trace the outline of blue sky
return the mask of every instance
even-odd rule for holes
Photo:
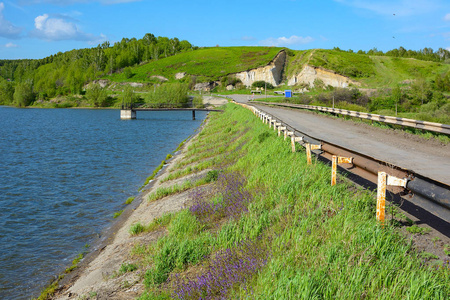
[[[450,49],[450,0],[253,0],[229,1],[129,0],[0,0],[0,59],[41,58],[60,52],[95,46],[107,40],[112,44],[124,37],[141,39],[146,33],[186,40],[197,46],[284,46],[293,49],[329,48],[337,47],[347,50],[368,50],[374,48],[385,51],[402,46],[407,49],[419,50],[425,47]]]

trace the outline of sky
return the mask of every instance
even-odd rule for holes
[[[108,40],[112,44],[124,38],[141,38],[147,33],[187,41],[196,46],[278,46],[298,50],[318,48],[327,49],[338,47],[344,50],[368,50],[376,48],[385,52],[401,46],[407,49],[418,50],[428,47],[437,50],[441,48],[450,50],[450,0],[239,0],[218,1],[214,0],[91,0],[0,0],[0,59],[38,59],[69,50],[94,47]]]

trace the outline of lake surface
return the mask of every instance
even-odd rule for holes
[[[191,112],[176,111],[172,112],[137,112],[137,120],[120,120],[119,110],[55,109],[21,109],[0,107],[0,299],[29,299],[33,296],[38,296],[41,290],[57,274],[63,272],[77,255],[85,250],[84,246],[95,242],[100,234],[113,222],[113,214],[125,207],[124,202],[128,197],[137,195],[139,188],[167,154],[173,152],[180,143],[195,132],[205,117],[206,112],[196,112],[197,120],[193,121]]]

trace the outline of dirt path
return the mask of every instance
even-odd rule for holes
[[[254,105],[257,107],[273,115],[296,129],[320,140],[324,140],[359,152],[381,160],[415,172],[422,175],[444,183],[450,186],[450,144],[444,145],[436,140],[427,140],[420,136],[409,134],[399,130],[384,129],[360,123],[329,117],[312,112],[296,109],[275,108],[262,105]],[[234,95],[234,99],[239,102],[247,102],[246,96]]]

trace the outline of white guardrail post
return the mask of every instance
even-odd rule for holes
[[[347,164],[352,164],[353,162],[353,157],[348,157],[350,158],[344,157],[342,157],[334,155],[332,157],[332,167],[331,182],[331,186],[332,186],[336,185],[337,167],[338,164],[349,163]]]
[[[312,150],[321,150],[321,146],[319,143],[319,145],[307,143],[305,145],[307,157],[307,164],[312,164],[311,153]]]
[[[392,176],[391,176],[384,172],[378,172],[377,198],[377,203],[376,216],[377,220],[381,222],[382,225],[384,225],[385,215],[385,208],[386,190],[386,186],[400,186],[406,188],[408,180],[407,178],[402,179]]]
[[[418,129],[431,131],[448,135],[450,135],[450,124],[445,124],[432,122],[398,117],[381,115],[347,110],[327,107],[306,105],[295,104],[281,103],[272,103],[260,102],[263,104],[267,104],[281,106],[292,107],[312,110],[316,110],[354,117],[362,119],[397,125],[409,127]]]
[[[274,130],[276,131],[281,125],[281,123],[279,122],[275,122],[274,125]]]
[[[286,140],[287,136],[293,136],[294,134],[294,132],[292,132],[285,130],[284,133],[284,140]]]
[[[291,142],[292,152],[296,152],[295,142],[296,144],[296,142],[300,142],[303,141],[303,137],[297,137],[293,135],[291,137]]]

